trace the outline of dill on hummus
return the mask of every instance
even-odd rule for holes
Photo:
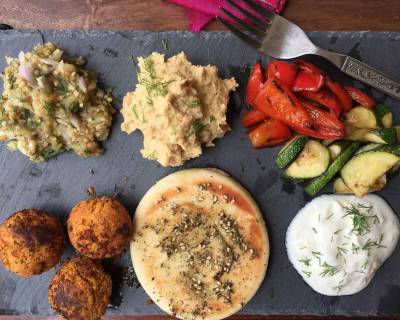
[[[112,120],[113,109],[111,105],[112,99],[111,95],[97,88],[97,76],[82,68],[84,61],[79,58],[74,60],[65,56],[62,50],[52,43],[48,43],[44,45],[37,45],[32,52],[20,52],[18,58],[6,58],[8,66],[4,69],[3,82],[4,89],[0,102],[0,141],[8,141],[8,147],[12,150],[18,150],[28,157],[31,161],[43,161],[53,157],[64,151],[72,149],[77,154],[85,157],[98,155],[103,151],[99,142],[105,140],[108,136]]]
[[[138,63],[140,68],[136,90],[125,95],[121,112],[124,118],[122,130],[130,134],[137,129],[142,131],[144,138],[144,148],[140,151],[145,158],[158,161],[162,166],[179,166],[189,159],[197,157],[202,153],[202,145],[213,146],[213,139],[222,138],[229,129],[226,119],[226,113],[230,92],[235,90],[237,83],[233,78],[224,80],[219,78],[216,66],[198,66],[191,64],[183,52],[166,60],[162,54],[153,53],[146,58],[138,57]]]

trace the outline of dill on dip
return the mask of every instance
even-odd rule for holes
[[[349,195],[326,195],[314,199],[303,208],[293,220],[287,231],[286,242],[289,259],[303,279],[308,284],[317,292],[327,295],[348,295],[356,293],[365,288],[372,280],[377,270],[392,253],[396,246],[399,239],[400,231],[399,220],[392,210],[383,199],[375,195],[369,195],[359,198]]]

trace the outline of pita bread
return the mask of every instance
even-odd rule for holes
[[[168,313],[182,319],[222,319],[239,311],[254,295],[265,277],[269,256],[269,241],[262,215],[256,203],[245,189],[222,171],[211,169],[189,169],[174,173],[164,178],[154,185],[145,195],[137,208],[134,219],[134,237],[131,243],[131,255],[134,268],[141,285],[154,302],[162,309]]]

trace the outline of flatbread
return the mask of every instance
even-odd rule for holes
[[[269,259],[269,243],[267,231],[260,210],[252,197],[244,188],[222,171],[211,169],[189,169],[174,173],[162,179],[149,190],[138,205],[134,218],[134,236],[131,245],[131,255],[134,268],[141,285],[153,301],[162,309],[168,313],[182,319],[222,319],[239,311],[255,294],[264,279]]]

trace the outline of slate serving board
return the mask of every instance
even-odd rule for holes
[[[70,152],[45,163],[36,164],[29,161],[19,153],[8,151],[4,144],[0,144],[0,221],[6,219],[11,213],[24,208],[32,207],[49,211],[59,216],[65,221],[70,210],[77,201],[87,198],[86,189],[91,184],[98,194],[115,195],[133,213],[142,196],[157,180],[176,170],[193,167],[216,167],[226,171],[243,184],[253,195],[262,209],[269,229],[271,244],[271,259],[266,279],[257,294],[243,310],[243,314],[276,315],[400,315],[400,252],[399,248],[379,271],[371,285],[359,294],[346,297],[325,297],[314,292],[303,281],[288,261],[284,242],[286,229],[296,213],[310,198],[305,195],[301,186],[289,181],[282,180],[273,160],[278,149],[255,150],[251,147],[243,129],[240,125],[240,115],[243,111],[242,97],[249,66],[258,59],[267,60],[235,38],[232,34],[220,32],[202,33],[198,35],[182,32],[152,33],[148,32],[66,31],[25,31],[9,30],[0,32],[0,70],[4,69],[5,63],[4,56],[17,56],[20,50],[31,50],[35,44],[50,41],[59,45],[71,56],[81,55],[87,59],[87,68],[97,71],[102,85],[114,88],[114,96],[121,97],[134,88],[136,81],[136,66],[129,58],[158,51],[170,56],[184,50],[194,64],[213,64],[219,68],[222,77],[235,76],[242,88],[232,96],[229,115],[232,131],[213,148],[206,149],[200,158],[187,162],[183,167],[171,169],[162,168],[157,163],[143,159],[139,152],[142,146],[142,136],[138,133],[127,135],[120,131],[121,115],[116,114],[111,137],[105,144],[106,153],[98,158],[82,159]],[[318,44],[328,49],[350,54],[400,79],[400,33],[346,32],[311,32],[310,37]],[[20,278],[0,268],[0,314],[19,314],[48,315],[52,313],[47,301],[47,287],[55,270],[27,279]],[[116,286],[108,314],[131,314],[136,315],[163,314],[156,306],[145,302],[149,299],[141,288],[126,285],[129,281],[119,281]],[[397,174],[391,178],[386,188],[380,194],[400,213],[399,183],[400,179]],[[391,106],[395,114],[395,124],[400,122],[400,103],[388,98],[382,94],[356,83],[379,101]],[[348,84],[353,82],[328,63],[318,58],[310,59],[328,71],[333,78]],[[127,266],[131,263],[128,250],[118,263],[122,266]],[[69,248],[63,258],[73,255],[73,250]],[[331,192],[331,185],[324,191]]]

